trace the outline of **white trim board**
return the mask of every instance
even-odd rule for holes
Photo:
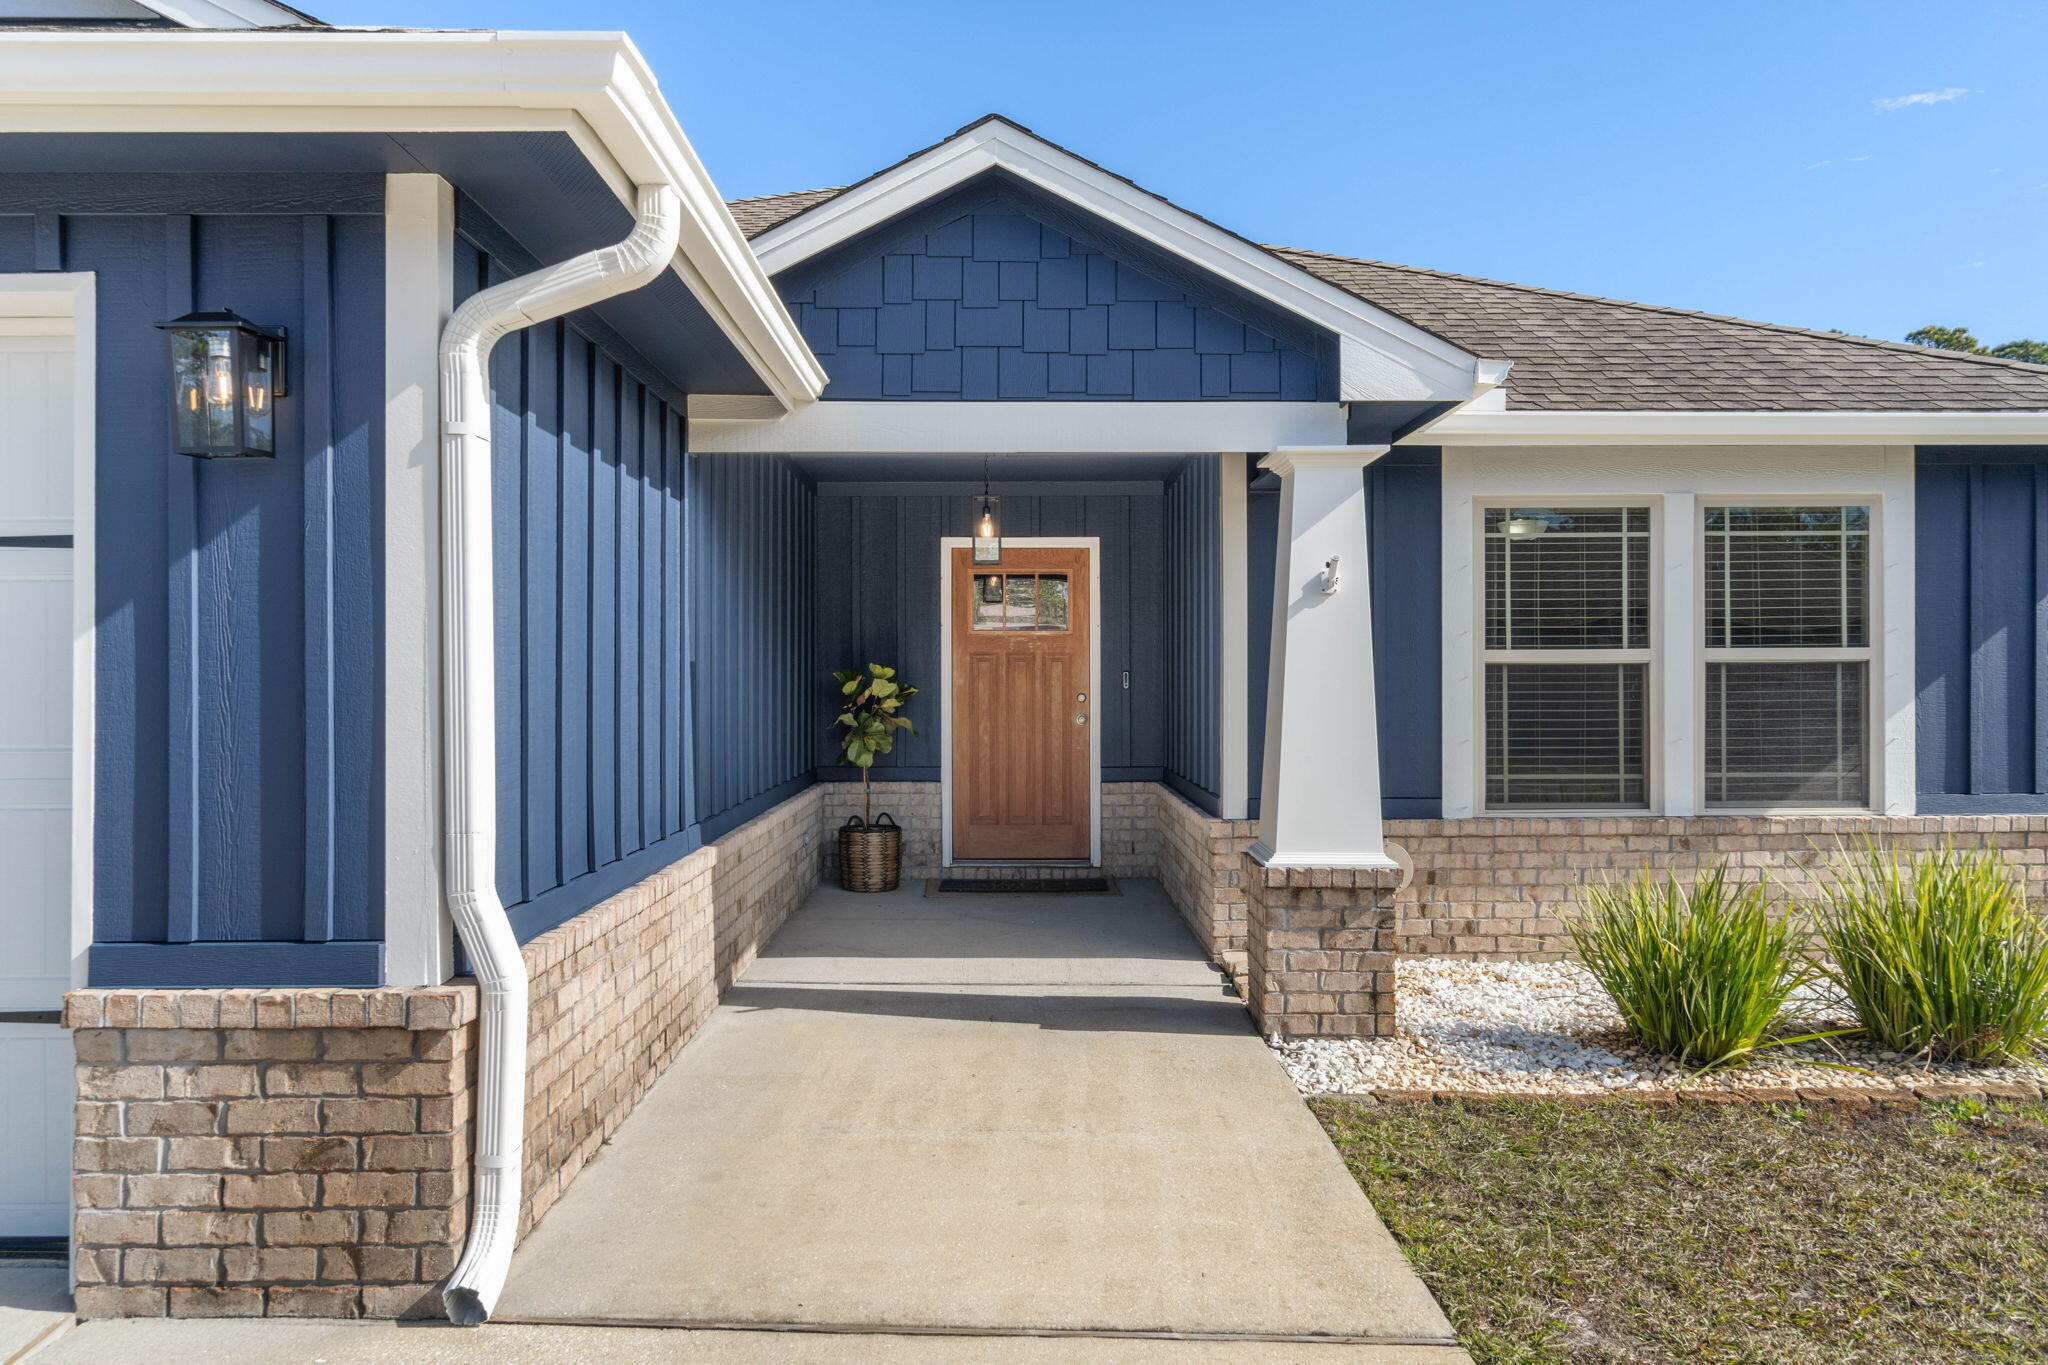
[[[663,99],[643,58],[623,34],[468,31],[142,31],[114,32],[21,31],[0,44],[0,118],[9,132],[153,133],[547,131],[568,134],[626,208],[635,208],[637,184],[669,185],[683,200],[683,223],[673,268],[785,409],[816,400],[826,379]]]
[[[1100,537],[1003,537],[1003,545],[1009,548],[1080,548],[1088,551],[1090,600],[1089,685],[1091,712],[1089,797],[1090,803],[1090,865],[1102,866],[1101,832],[1101,627],[1102,619],[1100,578],[1101,548]],[[942,746],[941,763],[942,866],[954,867],[953,846],[953,689],[951,644],[953,635],[952,576],[952,550],[972,547],[972,537],[941,537],[939,555]],[[1069,859],[1015,861],[1016,866],[1071,864]]]
[[[1910,446],[1695,447],[1680,462],[1655,445],[1563,451],[1444,448],[1442,517],[1443,808],[1445,819],[1484,816],[1480,641],[1479,506],[1507,501],[1587,504],[1622,500],[1653,508],[1653,661],[1649,693],[1649,787],[1654,799],[1646,814],[1701,814],[1698,673],[1699,504],[1741,498],[1763,503],[1805,500],[1867,504],[1873,509],[1871,550],[1870,809],[1895,817],[1915,812],[1914,455]],[[1545,810],[1504,814],[1569,815],[1575,812]],[[1717,809],[1710,814],[1760,813]]]
[[[1449,413],[1406,437],[1403,444],[1481,446],[1687,445],[1884,445],[1902,443],[2000,443],[2048,442],[2048,411],[1945,411],[1937,412],[1783,411],[1733,412],[1531,410],[1485,411],[1469,407]]]
[[[771,275],[786,269],[991,170],[1001,170],[1338,336],[1340,345],[1339,398],[1346,400],[1388,399],[1462,401],[1497,383],[1504,366],[1482,360],[1276,256],[1004,120],[989,117],[936,146],[759,235],[752,245]]]
[[[820,402],[775,422],[692,415],[689,425],[689,448],[694,452],[768,454],[913,453],[1183,453],[1228,450],[1264,451],[1286,446],[1342,444],[1346,414],[1341,404],[1304,402],[882,401],[832,401]]]
[[[384,757],[383,848],[385,985],[439,986],[454,972],[453,931],[442,890],[440,536],[440,334],[454,307],[454,189],[438,175],[401,174],[386,176],[383,531],[384,583]]]

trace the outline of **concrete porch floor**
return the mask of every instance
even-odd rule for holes
[[[874,897],[821,888],[787,925],[519,1253],[498,1316],[523,1322],[827,1324],[1012,1331],[1041,1328],[1350,1338],[1366,1360],[1462,1361],[1445,1320],[1156,883],[1129,879],[1123,897],[923,897],[921,887]],[[1293,1351],[1354,1353],[1333,1342]]]

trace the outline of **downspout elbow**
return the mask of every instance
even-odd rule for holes
[[[443,677],[445,900],[480,986],[478,1079],[470,1226],[462,1255],[442,1294],[449,1321],[473,1326],[489,1319],[508,1273],[520,1223],[529,983],[519,944],[496,885],[495,693],[489,366],[492,347],[507,334],[643,286],[668,267],[678,247],[681,198],[670,185],[640,187],[635,227],[627,239],[481,291],[456,310],[443,332],[440,349],[442,517],[441,588]]]

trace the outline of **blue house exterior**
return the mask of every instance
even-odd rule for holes
[[[460,915],[501,916],[536,1046],[504,1063],[531,1094],[594,1096],[527,1109],[526,1188],[560,1189],[590,1132],[608,1132],[776,923],[831,868],[828,833],[856,807],[833,733],[834,669],[882,662],[919,685],[917,728],[872,770],[882,798],[909,826],[906,875],[1003,875],[969,850],[991,735],[1085,724],[1078,770],[1032,767],[999,795],[1018,809],[1071,775],[1087,859],[1025,857],[1041,872],[1158,876],[1219,962],[1260,953],[1244,868],[1413,874],[1404,947],[1518,957],[1558,950],[1548,919],[1580,871],[1534,864],[1518,844],[1598,828],[1659,866],[1699,866],[1736,838],[1959,837],[2019,848],[2048,833],[2048,370],[1258,246],[995,116],[844,189],[722,203],[628,43],[616,36],[341,32],[299,19],[240,32],[275,58],[264,77],[203,33],[0,30],[0,101],[38,114],[0,142],[0,395],[64,366],[84,396],[65,421],[14,433],[77,500],[0,507],[0,555],[61,553],[79,631],[32,637],[75,713],[67,769],[63,838],[41,844],[49,893],[0,942],[45,944],[0,1016],[71,1056],[49,1012],[70,1008],[81,1051],[144,1028],[243,1033],[224,1013],[262,995],[347,1033],[385,1009],[483,995],[485,1052],[503,1040],[495,950]],[[283,335],[288,365],[274,457],[202,461],[171,450],[168,320],[218,308]],[[674,208],[656,270],[585,307],[506,314],[488,361],[486,419],[464,419],[448,347],[458,309],[650,233],[650,189]],[[1058,697],[1002,703],[972,654],[1030,610],[1033,631],[1061,634],[1087,604]],[[72,1216],[62,1162],[4,1235],[60,1235]],[[1071,560],[967,559],[984,495],[997,496],[1003,547]],[[142,1279],[91,1312],[169,1311],[171,1287]],[[449,471],[488,443],[479,520]],[[510,1226],[519,1227],[519,1132],[475,1168],[512,1174]],[[411,1252],[416,1300],[464,1239]],[[441,1131],[459,1169],[493,1142],[478,1124]],[[464,724],[489,711],[486,761],[465,762]],[[38,1102],[68,1139],[71,1096],[50,1083]],[[461,882],[482,844],[495,887]],[[218,87],[232,122],[183,98]],[[486,611],[487,652],[462,630]]]

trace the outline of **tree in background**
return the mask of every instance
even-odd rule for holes
[[[1926,326],[1909,333],[1904,339],[1910,343],[1927,347],[1995,357],[2040,365],[2048,365],[2048,342],[2021,339],[2007,342],[1995,347],[1986,347],[1964,327]]]

